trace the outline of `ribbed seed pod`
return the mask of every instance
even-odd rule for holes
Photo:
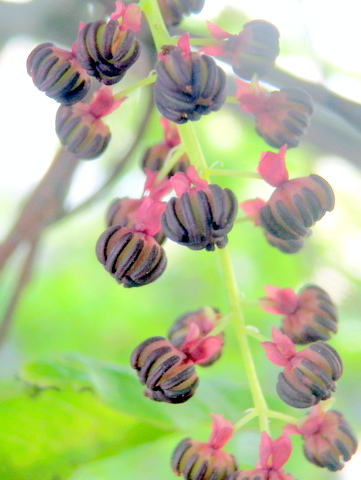
[[[298,295],[298,306],[294,313],[289,314],[283,317],[281,331],[289,337],[295,344],[305,344],[321,340],[327,340],[331,337],[331,333],[337,333],[337,313],[336,308],[327,292],[315,285],[308,285]]]
[[[273,69],[275,61],[279,53],[279,31],[273,24],[263,20],[254,20],[245,24],[242,31],[237,35],[233,35],[225,42],[224,49],[231,59],[231,64],[235,73],[241,77],[250,80],[256,73],[259,77],[266,74]]]
[[[236,461],[234,457],[223,450],[213,448],[207,443],[199,442],[187,437],[179,443],[172,454],[172,468],[175,474],[183,477],[188,480],[227,480],[231,474],[237,470]]]
[[[135,369],[142,384],[146,385],[147,389],[144,391],[144,395],[153,400],[158,401],[176,404],[183,403],[193,396],[197,387],[199,382],[193,362],[185,357],[187,356],[177,349],[168,341],[162,337],[151,337],[140,344],[133,352],[131,358],[131,366]]]
[[[286,144],[290,148],[295,147],[300,143],[300,138],[305,132],[309,124],[310,116],[313,111],[313,102],[309,94],[302,90],[294,87],[295,88],[285,88],[279,91],[271,92],[267,102],[267,108],[265,112],[256,115],[256,130],[261,137],[272,147],[279,148]]]
[[[120,283],[127,287],[135,287],[145,285],[155,281],[164,272],[167,262],[165,251],[152,236],[123,227],[120,225],[114,225],[103,232],[97,242],[96,249],[96,254],[98,259],[104,266],[107,271]]]
[[[27,60],[27,72],[32,78],[35,85],[40,91],[44,91],[46,95],[60,103],[67,105],[71,105],[81,100],[88,93],[90,86],[90,79],[87,73],[81,66],[79,62],[72,52],[61,49],[55,46],[51,43],[42,43],[35,48],[30,54]]]
[[[284,253],[291,254],[296,253],[302,249],[304,245],[304,240],[300,237],[297,239],[290,239],[286,240],[278,238],[266,231],[265,232],[265,236],[269,244],[273,246],[279,250]]]
[[[142,202],[142,199],[133,199],[126,197],[114,199],[112,203],[110,204],[106,213],[106,223],[107,227],[118,225],[123,227],[134,228],[134,223],[129,219],[129,215],[136,211],[140,206]],[[165,239],[165,235],[161,229],[155,236],[154,234],[154,239],[161,245]]]
[[[305,432],[303,436],[304,440],[303,450],[307,459],[314,464],[320,467],[324,467],[331,471],[337,471],[343,469],[344,462],[348,461],[357,450],[358,443],[357,438],[351,427],[340,412],[333,410],[326,411],[323,417],[314,431]],[[302,431],[302,424],[300,428]]]
[[[187,313],[177,318],[170,328],[167,337],[172,344],[178,348],[182,346],[189,332],[191,324],[194,323],[199,327],[200,333],[200,338],[206,336],[219,322],[222,316],[218,309],[214,309],[210,307],[203,307],[201,309]],[[221,349],[214,354],[204,363],[199,363],[199,365],[204,367],[212,365],[215,361],[219,359],[222,353]],[[224,333],[222,332],[216,336],[222,340],[224,339]]]
[[[163,58],[158,61],[155,68],[158,74],[154,87],[154,97],[155,103],[161,114],[168,119],[178,124],[182,124],[190,120],[199,120],[202,116],[218,110],[222,107],[226,97],[225,85],[226,77],[225,73],[210,56],[192,52],[186,56],[180,48],[173,46],[168,46],[164,49]]]
[[[128,70],[138,58],[140,54],[140,46],[134,34],[131,30],[120,30],[118,21],[114,20],[110,20],[107,22],[102,21],[92,22],[84,25],[79,32],[76,44],[77,57],[80,63],[90,76],[93,76],[106,85],[112,85],[120,81]]]
[[[339,379],[342,373],[343,368],[341,358],[334,348],[323,342],[320,341],[313,344],[309,347],[297,353],[290,362],[279,375],[276,388],[279,396],[288,405],[298,408],[307,408],[329,398],[336,389],[336,385],[335,381]]]
[[[193,13],[198,13],[202,10],[204,6],[205,0],[158,0],[158,4],[165,22],[168,26],[171,25],[175,26],[179,24],[182,20],[184,16],[188,16]]]
[[[82,159],[92,159],[102,154],[108,145],[111,136],[108,127],[104,124],[100,118],[96,118],[92,114],[83,112],[83,104],[77,104],[72,106],[61,105],[58,110],[56,116],[56,132],[62,144],[70,152]]]
[[[311,232],[309,228],[317,221],[321,219],[327,211],[333,210],[334,206],[334,194],[330,185],[320,176],[313,174],[308,177],[299,178],[286,181],[277,187],[264,207],[261,208],[259,217],[261,224],[269,234],[281,240],[298,240],[302,237],[308,236]]]
[[[144,154],[141,163],[143,171],[150,170],[154,172],[159,172],[163,166],[166,159],[171,149],[167,145],[163,144],[158,144],[160,145],[155,145],[147,149]],[[187,154],[183,154],[177,161],[176,163],[168,173],[167,176],[170,177],[178,172],[185,172],[190,165],[189,158]]]
[[[174,197],[170,199],[161,220],[163,230],[166,236],[172,240],[193,250],[205,249],[208,251],[214,251],[215,247],[224,248],[228,241],[227,235],[232,228],[238,207],[237,200],[232,191],[228,189],[223,189],[217,185],[213,184],[208,186],[206,190],[182,194],[178,199]]]

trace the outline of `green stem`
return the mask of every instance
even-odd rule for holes
[[[118,99],[122,98],[126,96],[131,92],[142,87],[150,85],[154,83],[156,79],[156,74],[152,74],[147,77],[136,83],[131,85],[126,88],[123,89],[116,94],[114,95],[114,99]]]
[[[270,419],[271,418],[272,418],[280,420],[284,422],[294,424],[298,424],[300,420],[300,419],[297,418],[289,415],[284,414],[280,412],[271,410],[268,410],[267,413]]]
[[[270,341],[270,339],[259,333],[258,329],[255,329],[255,327],[248,325],[246,327],[246,331],[247,335],[256,339],[262,342]]]
[[[207,168],[207,174],[211,176],[223,176],[238,177],[249,178],[262,179],[261,175],[255,172],[244,172],[231,170],[227,170],[217,169]]]
[[[160,51],[163,45],[176,44],[178,38],[174,37],[175,38],[170,37],[157,2],[156,0],[142,0],[140,3],[140,7],[144,14],[147,20],[157,50]]]
[[[218,249],[223,269],[231,310],[233,317],[234,328],[235,328],[240,349],[254,404],[255,411],[259,418],[259,423],[261,431],[269,432],[268,415],[267,417],[268,408],[262,390],[257,374],[251,351],[249,345],[247,335],[247,331],[239,298],[237,283],[229,249],[226,247],[222,249]]]
[[[238,430],[248,423],[254,418],[257,416],[257,411],[254,409],[252,409],[243,417],[237,422],[233,425],[234,431],[236,431]]]
[[[191,122],[187,122],[178,126],[179,135],[189,157],[192,158],[192,164],[196,167],[197,171],[201,174],[204,179],[208,181],[207,164],[200,144],[197,136],[195,132],[194,127]]]
[[[185,152],[183,145],[178,145],[172,149],[169,153],[164,163],[157,176],[157,181],[158,183],[162,181],[172,169],[179,159]]]

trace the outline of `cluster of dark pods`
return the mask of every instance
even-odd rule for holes
[[[109,143],[110,135],[108,128],[100,119],[112,111],[103,99],[95,105],[80,102],[89,92],[92,78],[97,80],[103,85],[112,85],[120,81],[128,70],[138,58],[140,53],[140,45],[135,36],[140,27],[141,13],[139,7],[134,4],[125,5],[121,1],[115,2],[116,9],[108,21],[98,21],[81,25],[76,39],[70,51],[56,47],[50,43],[44,43],[37,46],[30,54],[27,61],[27,70],[37,88],[61,104],[56,117],[56,130],[61,142],[69,151],[79,158],[86,159],[92,159],[103,153]]]
[[[199,383],[195,368],[196,364],[205,367],[211,365],[220,357],[223,343],[223,334],[215,336],[207,336],[218,323],[221,317],[218,310],[207,307],[195,311],[189,312],[176,319],[169,331],[167,339],[163,337],[152,337],[142,342],[133,352],[131,358],[131,366],[136,370],[141,383],[147,387],[143,394],[152,400],[170,403],[183,403],[193,396]]]

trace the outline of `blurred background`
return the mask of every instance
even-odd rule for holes
[[[6,317],[12,301],[13,313],[2,330],[0,357],[0,480],[107,480],[145,477],[161,480],[173,478],[168,461],[175,444],[187,435],[205,442],[209,432],[209,412],[223,413],[235,423],[252,404],[237,344],[230,327],[223,357],[210,369],[202,369],[199,391],[192,401],[180,406],[156,405],[141,396],[142,388],[128,367],[131,351],[146,337],[165,334],[173,320],[184,313],[209,304],[227,314],[228,304],[217,254],[196,252],[167,241],[168,269],[157,282],[137,289],[125,289],[116,283],[95,259],[95,242],[105,227],[105,211],[114,197],[141,196],[144,177],[138,165],[145,149],[163,139],[158,114],[152,111],[146,124],[141,122],[150,102],[150,88],[133,94],[107,121],[112,131],[112,142],[102,158],[77,165],[64,203],[67,212],[77,209],[43,230],[26,286],[12,298],[29,252],[29,243],[23,241],[8,259],[1,273],[0,312]],[[341,411],[361,436],[360,397],[361,221],[359,207],[361,187],[360,162],[361,138],[361,64],[359,60],[360,32],[355,2],[346,0],[332,10],[325,0],[253,0],[240,3],[236,1],[207,2],[202,12],[185,19],[172,33],[188,31],[195,35],[207,35],[206,19],[235,34],[247,21],[259,18],[275,23],[281,34],[281,49],[276,72],[265,79],[267,84],[281,87],[296,81],[313,93],[311,82],[323,87],[316,91],[317,102],[311,125],[298,148],[287,152],[287,165],[291,178],[317,173],[325,178],[335,190],[336,208],[318,223],[302,252],[288,256],[271,247],[259,230],[249,222],[236,224],[228,238],[242,296],[251,302],[265,295],[264,284],[299,289],[306,283],[315,283],[329,292],[339,310],[339,332],[330,342],[340,353],[346,370],[338,385],[334,407]],[[36,89],[26,71],[26,57],[38,43],[49,41],[68,49],[74,41],[80,23],[104,18],[113,9],[111,1],[34,0],[26,1],[0,1],[0,133],[0,236],[5,239],[60,147],[53,124],[58,104]],[[234,106],[228,106],[194,124],[209,165],[220,169],[255,171],[261,151],[270,149],[255,132],[253,116],[240,113]],[[309,464],[302,456],[301,443],[295,438],[294,451],[286,469],[299,480],[308,478],[344,480],[356,479],[361,467],[361,458],[357,453],[340,473],[334,474]],[[265,362],[263,349],[251,339],[256,364],[270,406],[296,416],[300,413],[282,405],[274,389],[279,368]],[[251,468],[257,459],[259,436],[256,422],[236,433],[227,450],[239,456],[243,468]],[[221,176],[213,182],[233,189],[240,201],[259,196],[266,199],[272,190],[257,180]],[[143,55],[122,81],[121,89],[148,75],[155,57],[146,26],[142,25]],[[245,307],[246,322],[257,327],[266,337],[279,319],[252,305]],[[272,421],[272,435],[280,435],[282,422]],[[94,197],[93,195],[106,181],[110,184]],[[118,168],[126,156],[125,167]]]

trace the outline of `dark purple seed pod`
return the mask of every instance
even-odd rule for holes
[[[265,236],[268,243],[284,253],[291,254],[296,253],[302,249],[304,245],[304,241],[302,237],[295,239],[287,239],[289,240],[280,239],[266,231],[264,232]]]
[[[165,22],[169,26],[175,26],[179,24],[182,20],[184,16],[188,16],[193,13],[198,13],[202,10],[204,6],[205,0],[158,0],[158,4]]]
[[[27,60],[27,72],[31,77],[36,87],[41,91],[45,92],[47,96],[65,105],[71,105],[76,103],[83,99],[88,92],[90,87],[90,79],[87,73],[81,66],[79,62],[73,53],[59,48],[50,43],[42,43],[35,48],[30,54]]]
[[[313,174],[308,177],[299,178],[286,181],[277,187],[266,204],[261,208],[259,217],[261,224],[270,235],[278,239],[287,241],[292,240],[300,241],[300,237],[304,237],[311,234],[310,228],[314,223],[322,218],[326,212],[334,209],[334,194],[330,185],[320,176]]]
[[[79,32],[76,44],[77,57],[80,63],[90,76],[93,76],[106,85],[113,85],[121,80],[129,68],[133,65],[140,55],[140,46],[134,34],[131,30],[120,30],[118,21],[114,20],[110,20],[107,22],[102,21],[92,22],[84,25]]]
[[[232,35],[226,41],[224,45],[224,50],[230,58],[232,67],[235,73],[242,78],[249,80],[256,74],[260,77],[265,75],[273,69],[275,61],[279,53],[279,31],[273,24],[263,20],[254,20],[245,24],[242,31],[237,35]]]
[[[190,329],[192,323],[195,323],[199,328],[200,339],[209,334],[217,325],[222,317],[218,309],[214,309],[210,307],[203,307],[201,309],[187,313],[177,318],[169,329],[167,337],[173,345],[180,349],[185,341]],[[219,359],[222,353],[221,348],[204,363],[199,363],[199,365],[204,367],[209,366]],[[217,335],[220,340],[224,341],[224,334],[223,332]]]
[[[275,91],[271,93],[267,101],[267,107],[265,111],[256,115],[256,132],[272,147],[279,148],[286,144],[290,148],[295,147],[300,143],[300,138],[305,132],[309,124],[310,118],[313,111],[313,101],[309,94],[300,89],[295,87],[291,88],[285,88],[279,91]]]
[[[136,370],[141,383],[147,387],[143,394],[152,400],[176,404],[183,403],[193,396],[198,385],[199,381],[195,371],[194,363],[182,352],[175,347],[163,337],[151,337],[140,344],[133,352],[131,356],[131,366]]]
[[[57,111],[56,120],[56,132],[63,146],[70,152],[79,158],[84,159],[92,159],[97,157],[104,152],[110,140],[111,135],[107,126],[102,122],[101,118],[98,118],[83,109],[87,105],[79,103],[72,106],[61,105]]]
[[[213,184],[208,186],[205,190],[182,194],[179,198],[172,197],[167,204],[167,207],[161,218],[162,228],[166,236],[177,243],[184,245],[193,250],[198,250],[205,249],[208,251],[214,251],[215,247],[224,248],[228,241],[227,235],[232,228],[238,208],[237,200],[233,192],[227,188],[223,189],[217,185]]]
[[[337,320],[338,322],[336,307],[327,292],[315,285],[308,285],[297,295],[298,301],[298,305],[295,311],[285,316],[282,321],[281,331],[285,334],[296,344],[305,344],[321,340],[327,340],[331,337],[331,333],[337,333]]]
[[[225,480],[229,479],[231,474],[237,470],[237,465],[234,456],[229,454],[221,449],[216,449],[208,443],[196,441],[190,438],[184,438],[176,447],[172,455],[171,465],[174,473],[179,476],[181,475],[188,480]]]
[[[345,419],[341,413],[335,410],[330,410],[320,414],[319,418],[306,420],[299,426],[299,430],[303,437],[304,441],[303,450],[306,457],[310,462],[320,467],[324,467],[331,471],[336,471],[341,470],[344,466],[344,462],[349,461],[357,449],[358,443],[357,438],[349,423]]]
[[[190,120],[199,120],[202,116],[218,110],[222,107],[226,97],[225,85],[226,77],[225,73],[210,56],[192,52],[187,54],[179,48],[174,46],[163,47],[161,58],[156,65],[157,77],[154,87],[154,99],[157,107],[162,115],[168,119],[178,124],[182,124]]]
[[[171,149],[170,147],[163,143],[164,144],[155,145],[147,149],[144,154],[141,163],[142,169],[146,174],[146,170],[150,170],[154,172],[159,172],[163,166],[168,155]],[[185,172],[190,165],[189,158],[187,154],[183,154],[172,168],[167,174],[168,178],[172,176],[178,172]]]
[[[114,225],[103,232],[97,242],[96,249],[96,254],[98,259],[104,266],[107,271],[120,283],[125,287],[136,287],[148,284],[156,280],[164,272],[167,262],[165,251],[152,236],[118,225]]]
[[[336,381],[341,377],[343,368],[341,358],[335,349],[322,341],[318,341],[307,348],[297,353],[279,375],[276,387],[278,395],[287,404],[296,408],[307,408],[317,404],[322,400],[327,400],[336,389]]]

